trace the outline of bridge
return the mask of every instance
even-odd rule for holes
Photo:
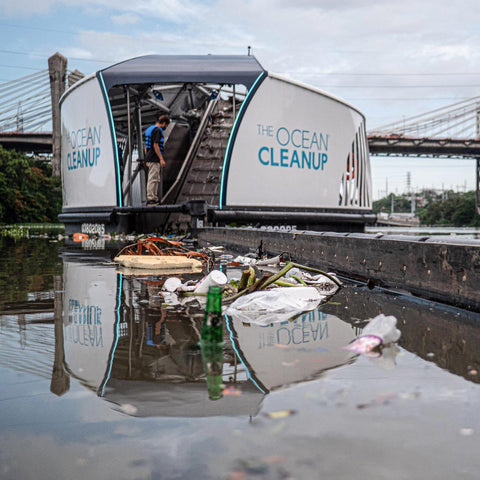
[[[46,155],[51,159],[53,155],[54,174],[59,175],[60,130],[59,101],[66,87],[71,85],[83,77],[82,73],[77,70],[67,70],[67,59],[57,52],[48,59],[48,68],[15,80],[0,84],[0,146],[31,154],[35,156]]]
[[[414,156],[465,158],[480,158],[480,96],[469,99],[385,125],[368,132],[368,138],[370,153],[376,155]]]
[[[33,153],[36,155],[47,155],[52,153],[52,131],[42,132],[23,132],[19,131],[9,132],[0,132],[0,143],[4,148],[13,149],[20,152],[29,153]]]
[[[81,72],[67,70],[67,59],[57,53],[48,59],[49,68],[12,81],[0,84],[0,145],[36,155],[47,154],[53,156],[53,174],[60,175],[60,119],[58,102],[67,85],[70,86],[84,76]],[[477,210],[480,214],[480,96],[469,99],[385,125],[368,132],[369,151],[372,155],[387,156],[468,158],[476,160]]]

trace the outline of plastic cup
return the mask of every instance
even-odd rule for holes
[[[227,279],[226,275],[222,272],[218,270],[213,270],[198,283],[194,291],[196,293],[207,293],[210,286],[222,286],[227,283]]]
[[[177,277],[170,277],[165,280],[165,281],[162,288],[164,290],[172,293],[176,291],[182,284],[182,281]]]

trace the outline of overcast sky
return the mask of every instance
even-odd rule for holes
[[[367,117],[367,130],[464,99],[480,95],[480,8],[477,1],[459,0],[455,2],[368,0],[258,0],[252,1],[131,0],[0,0],[0,82],[12,80],[46,68],[48,56],[58,51],[68,58],[70,68],[90,73],[124,59],[146,54],[246,54],[248,47],[266,69],[318,87],[341,97],[358,107]],[[407,171],[411,172],[411,182],[414,187],[430,186],[474,189],[475,180],[474,160],[372,159],[374,198],[384,194],[385,190],[402,192],[406,187]]]

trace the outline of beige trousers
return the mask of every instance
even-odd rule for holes
[[[147,162],[146,165],[148,170],[147,191],[147,202],[159,202],[158,196],[158,192],[160,181],[160,162]]]

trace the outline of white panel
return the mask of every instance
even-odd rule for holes
[[[355,338],[355,332],[351,325],[332,315],[327,314],[318,309],[302,315],[295,320],[272,324],[268,326],[246,325],[240,320],[232,318],[234,334],[238,339],[238,343],[244,359],[250,367],[256,378],[262,382],[269,390],[311,379],[326,370],[340,366],[352,361],[353,353],[341,349]]]
[[[226,206],[305,207],[310,208],[348,208],[348,205],[340,205],[339,192],[346,166],[346,160],[357,132],[364,119],[360,113],[347,104],[317,90],[270,75],[261,84],[248,105],[238,131],[232,151],[228,173],[226,193]]]
[[[61,106],[62,127],[61,132],[61,149],[63,192],[63,207],[82,207],[113,206],[117,205],[115,163],[109,117],[100,84],[96,77],[92,77],[66,95]]]
[[[101,385],[109,366],[108,363],[114,340],[117,275],[115,269],[111,267],[99,267],[86,264],[64,262],[64,296],[63,311],[65,354],[65,360],[70,371],[96,391]]]

